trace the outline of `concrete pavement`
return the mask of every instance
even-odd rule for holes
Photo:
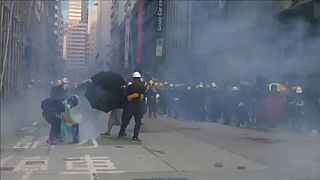
[[[119,140],[115,138],[119,128],[113,130],[113,138],[105,138],[98,136],[78,145],[71,145],[67,144],[55,146],[48,151],[48,146],[45,142],[47,130],[41,130],[24,133],[21,137],[1,145],[1,179],[34,179],[38,180],[75,179],[125,179],[142,179],[168,178],[185,179],[303,179],[320,178],[320,144],[319,137],[314,137],[303,135],[295,135],[288,133],[266,133],[229,127],[213,123],[202,123],[178,121],[167,117],[160,117],[156,119],[145,119],[141,132],[142,144],[132,143],[129,138]],[[127,132],[132,132],[133,120]]]

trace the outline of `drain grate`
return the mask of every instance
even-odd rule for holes
[[[117,145],[113,147],[117,148],[123,148],[123,146],[119,145]]]

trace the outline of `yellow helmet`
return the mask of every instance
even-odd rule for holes
[[[57,80],[56,83],[56,85],[60,85],[64,84],[62,80]]]

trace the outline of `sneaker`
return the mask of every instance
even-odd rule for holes
[[[47,140],[47,144],[52,145],[57,145],[58,143],[58,141],[56,140]]]
[[[106,133],[101,134],[101,136],[106,137],[111,137],[111,134],[108,132],[104,132]]]
[[[142,141],[138,138],[132,138],[132,142],[136,142],[140,143]]]

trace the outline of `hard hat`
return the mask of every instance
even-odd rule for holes
[[[204,86],[203,82],[200,82],[198,87],[201,88],[205,87]]]
[[[239,91],[240,90],[239,87],[235,86],[233,86],[232,89],[232,91]]]
[[[140,73],[139,72],[135,72],[132,74],[132,78],[141,78],[142,77]]]
[[[51,81],[50,84],[53,85],[54,83],[55,82]]]
[[[128,86],[133,84],[131,83],[133,82],[128,82],[127,86],[128,84]]]
[[[297,87],[295,92],[299,94],[303,93],[303,92],[302,88],[298,86],[299,87]]]
[[[191,86],[189,86],[188,85],[187,90],[191,90]]]
[[[174,87],[174,85],[172,84],[170,84],[170,87]]]
[[[159,86],[163,86],[163,83],[159,83]]]
[[[212,83],[211,85],[214,89],[215,88],[217,87],[216,83]]]
[[[67,78],[63,78],[62,81],[64,84],[68,84],[69,82]]]
[[[153,84],[156,86],[158,86],[158,83],[156,82]]]
[[[169,83],[168,82],[164,82],[164,85],[168,85]]]

